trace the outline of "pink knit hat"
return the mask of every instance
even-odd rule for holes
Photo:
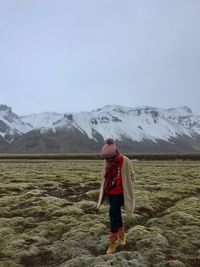
[[[107,158],[111,158],[115,156],[116,156],[117,152],[117,149],[112,138],[110,138],[106,140],[106,144],[103,147],[101,153],[102,157]]]

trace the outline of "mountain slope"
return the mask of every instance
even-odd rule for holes
[[[34,130],[27,133],[21,136],[14,142],[9,146],[8,152],[21,153],[66,153],[95,152],[99,151],[103,143],[103,139],[97,142],[89,138],[77,129],[72,127],[71,129],[58,129],[55,133],[53,130],[49,129],[46,133],[42,134],[39,130]]]
[[[63,118],[64,116],[64,114],[61,114],[53,112],[45,112],[37,114],[33,114],[26,116],[21,116],[20,119],[25,123],[31,124],[34,129],[38,129],[44,127],[50,127],[54,124],[53,123]]]
[[[14,140],[19,136],[27,132],[32,130],[33,128],[31,125],[22,121],[19,116],[18,116],[14,113],[13,113],[11,108],[5,105],[0,105],[0,136],[4,138],[5,141],[11,142]]]
[[[69,152],[98,152],[103,144],[106,138],[111,137],[115,139],[118,146],[123,152],[195,152],[200,151],[200,116],[193,114],[190,108],[184,107],[165,109],[160,109],[153,107],[146,107],[130,108],[117,105],[109,105],[99,109],[94,110],[90,112],[70,113],[61,114],[53,112],[47,112],[19,117],[12,113],[11,109],[2,105],[7,114],[7,121],[12,120],[9,126],[11,129],[7,131],[7,135],[2,135],[5,140],[13,141],[9,146],[8,152],[24,153]],[[12,134],[15,128],[15,135]],[[1,124],[0,131],[2,131]],[[13,126],[18,125],[18,127]]]
[[[115,139],[123,140],[125,137],[135,141],[150,140],[155,141],[159,139],[167,141],[171,138],[175,138],[182,135],[192,137],[196,135],[200,135],[200,116],[193,115],[190,109],[186,107],[182,107],[177,109],[160,109],[152,107],[140,107],[135,109],[115,105],[109,106],[89,112],[83,112],[60,115],[58,120],[52,116],[52,121],[45,124],[38,123],[43,131],[47,130],[50,128],[55,130],[59,128],[75,127],[85,134],[90,138],[94,138],[93,133],[94,131],[99,133],[104,139],[111,136]],[[25,122],[32,124],[32,117],[27,116]],[[46,115],[45,113],[38,117],[38,122]]]

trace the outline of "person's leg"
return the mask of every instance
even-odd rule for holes
[[[117,218],[118,218],[117,226],[118,230],[117,231],[123,227],[123,224],[121,212],[121,208],[124,203],[124,198],[123,194],[119,195],[118,196],[118,205],[119,209],[118,210],[118,214]]]
[[[118,239],[118,229],[123,226],[122,225],[121,211],[121,207],[123,204],[123,196],[119,195],[111,195],[107,198],[109,198],[110,207],[109,211],[110,223],[110,239],[109,246],[106,252],[107,254],[111,254],[114,253],[118,245],[119,245],[118,242],[117,237]]]
[[[124,229],[121,213],[121,207],[124,203],[124,197],[123,195],[119,195],[119,201],[120,207],[118,219],[118,223],[117,238],[118,244],[123,245],[123,246],[126,245],[126,235],[124,231]]]
[[[123,194],[119,194],[121,195],[110,195],[109,198],[110,207],[109,211],[110,223],[110,229],[112,234],[113,232],[113,236],[115,233],[117,234],[118,229],[122,227],[123,226],[121,212],[121,206],[123,205],[124,201]]]

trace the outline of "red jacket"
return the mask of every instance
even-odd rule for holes
[[[116,179],[116,185],[115,187],[110,189],[109,192],[105,187],[104,189],[104,193],[108,195],[116,195],[121,194],[123,193],[122,178],[122,171],[121,173],[123,161],[123,156],[121,156],[119,160],[119,173]]]

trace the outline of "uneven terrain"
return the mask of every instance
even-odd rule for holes
[[[128,241],[126,247],[119,247],[115,255],[105,255],[108,241],[109,231],[108,205],[104,204],[96,211],[96,205],[100,185],[101,173],[103,162],[99,160],[41,160],[19,159],[1,160],[0,161],[0,267],[40,267],[44,266],[71,267],[86,267],[90,266],[99,267],[113,266],[158,267],[196,267],[200,265],[200,161],[183,160],[161,161],[132,161],[136,174],[136,207],[135,216],[127,219],[123,209],[123,217]]]

